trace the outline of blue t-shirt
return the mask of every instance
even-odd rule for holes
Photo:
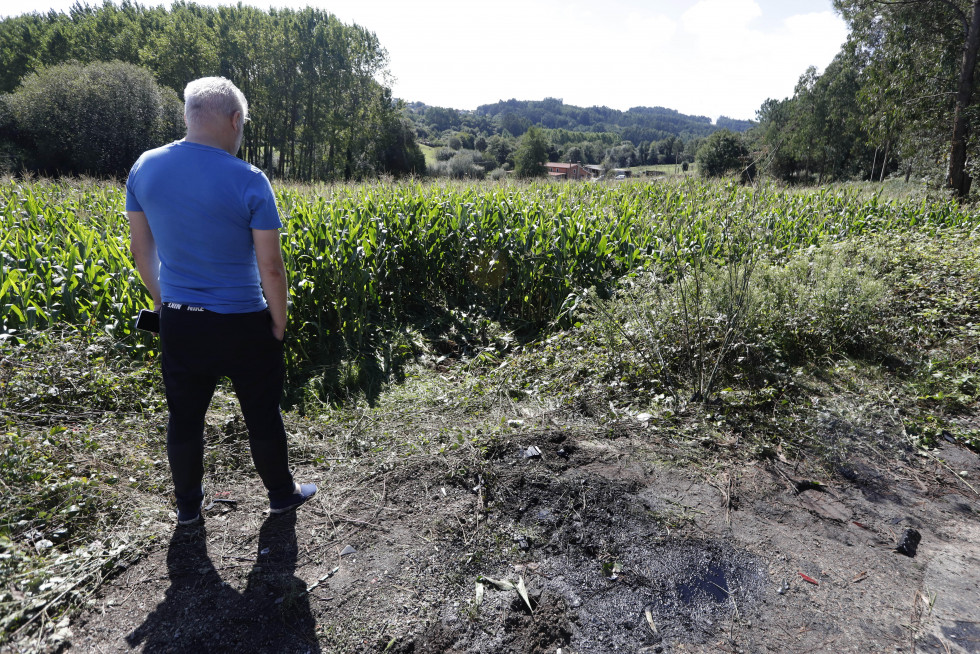
[[[143,153],[131,169],[126,186],[126,210],[145,213],[158,250],[160,265],[159,279],[163,301],[202,307],[220,313],[242,313],[263,310],[267,305],[262,293],[251,229],[278,229],[282,227],[270,182],[262,171],[220,149],[196,143],[179,141]]]

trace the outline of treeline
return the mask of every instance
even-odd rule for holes
[[[976,106],[978,54],[980,50],[980,0],[903,0],[897,3],[874,0],[834,0],[834,5],[851,27],[849,37],[831,64],[819,76],[812,67],[801,76],[792,98],[767,100],[758,111],[759,126],[737,138],[738,148],[726,139],[724,151],[704,152],[728,171],[745,171],[753,162],[760,171],[789,182],[810,183],[857,179],[881,181],[890,176],[922,180],[962,198],[969,197],[973,178],[980,174],[980,113]]]
[[[737,120],[722,116],[715,125],[706,116],[691,116],[661,107],[634,107],[625,112],[605,107],[596,106],[585,108],[567,105],[560,99],[546,98],[540,101],[521,101],[513,99],[480,106],[474,111],[464,111],[450,108],[431,106],[417,102],[409,104],[410,113],[421,137],[426,140],[437,139],[448,130],[457,130],[487,137],[497,134],[520,137],[532,126],[550,130],[561,130],[589,135],[614,134],[618,140],[629,140],[634,143],[658,141],[673,136],[686,141],[696,137],[704,137],[721,128],[739,132],[746,131],[755,125],[754,121]]]
[[[387,54],[373,33],[356,25],[344,25],[333,15],[316,9],[264,11],[245,6],[211,8],[180,1],[170,8],[146,7],[125,0],[120,6],[107,3],[97,8],[77,4],[67,13],[28,14],[0,21],[0,93],[7,94],[0,104],[0,155],[10,163],[39,167],[45,172],[117,174],[116,170],[72,169],[73,160],[40,160],[35,156],[42,140],[72,139],[71,134],[39,135],[37,116],[26,115],[23,97],[59,64],[89,64],[101,70],[104,62],[122,62],[150,70],[160,86],[180,94],[188,81],[202,76],[223,75],[238,84],[250,102],[250,116],[240,156],[278,178],[304,181],[361,179],[383,173],[399,174],[424,172],[424,158],[415,141],[414,131],[386,86],[380,82],[387,73]],[[129,100],[124,96],[105,99],[124,104]]]
[[[515,169],[515,157],[529,130],[536,128],[543,143],[545,160],[600,165],[608,169],[653,164],[678,164],[692,162],[705,136],[723,128],[742,132],[756,124],[722,117],[713,125],[708,117],[684,115],[674,110],[658,107],[637,107],[625,112],[603,107],[583,108],[565,104],[560,99],[546,98],[541,101],[509,100],[479,107],[474,111],[466,111],[414,102],[407,105],[407,114],[412,120],[421,141],[436,148],[437,164],[431,172],[458,177],[480,176],[482,171]]]
[[[519,136],[532,125],[548,128],[584,132],[615,132],[624,139],[636,143],[660,140],[671,135],[687,140],[693,137],[706,137],[718,128],[707,116],[693,116],[682,114],[675,110],[661,107],[635,107],[625,111],[596,106],[584,108],[566,104],[560,99],[546,98],[541,101],[520,101],[513,99],[477,107],[475,114],[490,117],[515,136]],[[734,131],[744,131],[752,126],[751,121],[736,121],[723,116],[719,122],[726,121],[724,126]]]

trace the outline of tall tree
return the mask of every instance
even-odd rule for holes
[[[524,135],[515,154],[515,175],[520,178],[530,178],[545,175],[547,171],[544,165],[547,158],[547,144],[539,128],[531,127]]]
[[[300,180],[357,178],[382,172],[397,174],[419,172],[418,151],[411,134],[404,131],[398,105],[392,101],[387,75],[387,54],[374,34],[357,25],[344,25],[333,15],[317,9],[264,11],[244,6],[214,8],[179,0],[170,8],[146,7],[124,0],[118,5],[108,2],[95,9],[77,3],[68,13],[29,14],[0,21],[0,93],[14,90],[25,75],[66,61],[91,62],[114,58],[151,69],[160,82],[179,92],[192,78],[224,74],[241,88],[250,102],[251,121],[246,127],[241,156],[276,176]]]
[[[966,173],[968,126],[967,112],[973,102],[975,73],[978,53],[980,49],[980,0],[973,1],[968,25],[965,25],[966,31],[956,95],[951,142],[948,184],[958,195],[964,196],[968,193],[972,178]],[[961,13],[961,16],[966,24],[966,15]]]
[[[866,97],[880,97],[884,112],[892,111],[905,119],[895,125],[906,131],[914,125],[921,130],[923,123],[945,122],[947,126],[947,143],[948,161],[946,184],[957,196],[966,197],[971,183],[969,153],[975,130],[970,120],[975,91],[975,71],[980,43],[980,0],[834,0],[835,6],[849,23],[853,40],[862,46],[869,58]],[[888,88],[901,98],[897,102],[886,98]],[[889,129],[886,149],[894,134]]]

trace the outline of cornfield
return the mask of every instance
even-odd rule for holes
[[[724,257],[730,245],[720,221],[750,223],[759,249],[774,257],[830,239],[879,230],[936,229],[977,223],[977,217],[947,201],[886,202],[839,190],[791,192],[688,181],[678,185],[633,183],[610,186],[582,184],[472,185],[374,184],[323,188],[281,188],[276,193],[285,224],[283,246],[291,281],[290,359],[294,364],[315,359],[326,348],[340,347],[356,356],[377,348],[385,328],[442,308],[464,309],[511,325],[538,328],[564,315],[578,288],[605,287],[643,261],[670,264],[669,257]],[[149,301],[130,258],[123,189],[117,184],[70,181],[6,181],[0,183],[0,337],[16,337],[19,332],[68,323],[88,333],[110,333],[123,348],[152,348],[152,340],[134,330],[134,317]]]

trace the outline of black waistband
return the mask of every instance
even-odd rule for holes
[[[257,311],[237,313],[223,313],[207,309],[203,307],[172,302],[165,302],[161,305],[163,310],[172,311],[179,311],[194,314],[204,314],[212,316],[218,316],[230,318],[237,317],[260,316],[269,316],[269,309],[267,308]]]
[[[184,304],[169,302],[164,302],[163,307],[168,309],[181,311],[194,312],[208,312],[210,311],[202,307],[186,305]]]

